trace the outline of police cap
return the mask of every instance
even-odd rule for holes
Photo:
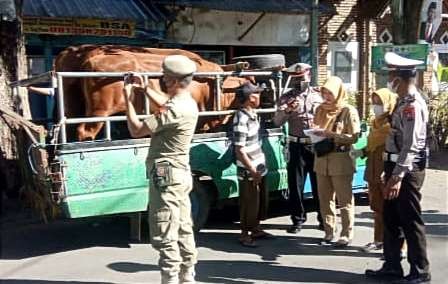
[[[303,76],[308,70],[312,69],[312,66],[306,63],[296,63],[283,70],[288,73],[292,73],[295,75],[299,76]]]
[[[191,60],[187,57],[182,55],[172,55],[165,57],[165,58],[162,64],[163,73],[170,76],[178,78],[180,78],[188,76],[196,72],[196,64]]]
[[[397,54],[393,52],[386,52],[384,59],[387,65],[388,66],[382,69],[389,71],[397,71],[399,76],[403,78],[411,78],[416,76],[416,66],[421,65],[425,63],[424,61],[406,58]]]

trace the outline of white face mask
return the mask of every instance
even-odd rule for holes
[[[371,106],[372,110],[373,114],[374,112],[375,117],[378,117],[385,113],[384,110],[384,109],[383,105],[377,105],[375,104]]]
[[[392,81],[388,82],[387,83],[387,87],[391,92],[396,93],[400,84],[399,82],[394,88],[394,83],[397,82],[395,81],[400,79],[398,78],[394,78]]]
[[[310,83],[309,81],[301,81],[300,83],[300,87],[301,91],[305,91],[309,87]]]

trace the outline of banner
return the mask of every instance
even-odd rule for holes
[[[126,37],[134,37],[135,27],[135,23],[131,21],[118,20],[96,19],[61,18],[51,18],[29,17],[25,17],[23,23],[23,28],[25,33],[62,35],[76,35],[99,36]]]
[[[420,30],[419,39],[426,42],[431,43],[434,41],[434,37],[442,21],[442,16],[441,18],[442,10],[442,0],[424,0],[423,3],[420,18],[421,19],[420,26]]]
[[[394,52],[401,56],[412,59],[424,61],[426,63],[429,50],[428,44],[409,44],[407,45],[381,45],[372,47],[371,68],[372,72],[382,71],[382,68],[386,66],[384,59],[385,52]],[[416,69],[421,70],[426,70],[426,64],[421,65],[416,67]]]

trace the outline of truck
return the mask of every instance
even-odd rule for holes
[[[31,144],[29,154],[30,167],[35,174],[48,181],[46,190],[66,218],[76,218],[118,214],[133,214],[137,228],[131,229],[139,236],[139,221],[142,213],[147,210],[149,202],[149,180],[146,172],[145,161],[151,142],[151,138],[114,138],[116,123],[125,124],[126,116],[96,117],[65,117],[63,86],[64,78],[85,77],[122,77],[126,74],[122,72],[56,72],[58,87],[57,97],[60,117],[60,121],[55,125],[53,139]],[[238,183],[236,174],[237,170],[231,140],[231,128],[224,131],[207,133],[196,133],[193,138],[190,154],[190,161],[193,178],[193,189],[190,195],[192,206],[192,217],[197,231],[204,226],[210,213],[210,209],[232,200],[237,200],[239,193]],[[258,81],[268,82],[270,104],[261,103],[262,107],[256,110],[261,119],[262,148],[266,156],[267,166],[267,184],[272,196],[288,189],[285,153],[287,145],[287,125],[277,128],[271,121],[276,109],[276,101],[284,89],[281,71],[242,71],[234,72],[195,73],[195,76],[213,76],[218,79],[224,76],[253,76]],[[77,142],[68,134],[67,127],[81,123],[101,121],[105,123],[102,137],[93,141]],[[365,163],[359,156],[356,160],[356,171],[353,181],[353,192],[363,192],[366,184],[363,179]],[[235,110],[200,111],[200,116],[218,116],[231,115]],[[364,131],[353,148],[360,149],[366,145],[366,134]],[[144,78],[161,76],[159,73],[141,73]],[[310,184],[307,180],[305,187],[305,195],[309,197],[311,192]],[[138,116],[143,120],[150,112]],[[29,84],[33,81],[25,80],[23,84]]]

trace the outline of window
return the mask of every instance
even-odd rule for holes
[[[334,57],[335,55],[334,64],[334,75],[340,77],[344,83],[351,83],[352,61],[353,63],[352,54],[352,53],[348,51],[336,51]]]
[[[337,76],[341,78],[344,84],[345,88],[349,91],[358,91],[359,69],[359,46],[358,42],[352,41],[345,43],[330,41],[328,46],[327,61],[327,72],[328,76]]]

